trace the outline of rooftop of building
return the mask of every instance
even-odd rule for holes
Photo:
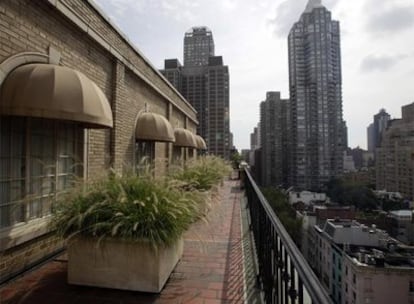
[[[350,219],[341,219],[337,218],[335,219],[328,219],[324,222],[323,227],[315,225],[315,229],[328,238],[332,242],[338,245],[343,245],[366,246],[377,247],[386,246],[387,242],[392,238],[384,230],[378,229],[375,225],[369,226]]]
[[[315,8],[323,7],[322,2],[321,0],[308,0],[308,2],[304,12],[306,13],[310,13]]]
[[[413,215],[413,211],[411,210],[392,210],[394,211],[389,211],[390,215],[398,217],[410,218],[411,219]]]
[[[408,269],[414,272],[414,247],[407,246],[400,243],[390,241],[387,246],[381,247],[359,246],[350,246],[344,249],[347,254],[357,265],[362,266],[385,268],[398,270],[403,269]]]
[[[344,252],[351,258],[353,262],[360,266],[366,266],[397,269],[408,268],[414,272],[414,246],[408,246],[389,236],[385,231],[378,229],[373,225],[369,227],[354,220],[334,219],[328,219],[323,228],[315,226],[319,231],[327,236],[338,248]]]
[[[193,26],[185,32],[186,37],[187,36],[191,36],[194,34],[205,34],[208,36],[212,35],[212,33],[211,29],[206,26]]]

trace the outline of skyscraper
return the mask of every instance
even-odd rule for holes
[[[381,143],[382,134],[386,129],[391,118],[389,114],[384,110],[386,109],[381,109],[375,116],[374,114],[373,127],[374,145],[374,149],[379,147]]]
[[[298,21],[291,28],[288,38],[289,61],[290,111],[290,127],[289,146],[290,150],[289,167],[289,183],[300,189],[320,189],[326,182],[342,173],[343,167],[342,155],[345,148],[345,138],[342,111],[340,37],[339,22],[331,19],[331,13],[322,5],[320,0],[309,0],[305,10]]]
[[[374,125],[372,122],[367,128],[367,150],[370,152],[374,152],[375,148],[375,142]]]
[[[280,186],[287,187],[287,152],[286,148],[287,138],[287,109],[288,99],[281,99],[280,92],[267,92],[265,101],[260,104],[260,118],[261,140],[261,148],[262,146],[261,159],[262,163],[261,168],[261,186]]]
[[[213,36],[211,30],[204,26],[202,27],[194,27],[189,30],[185,33],[184,42],[184,66],[188,67],[193,66],[205,66],[209,64],[209,57],[214,55],[214,45]]]
[[[206,27],[193,27],[185,33],[184,42],[184,66],[181,66],[177,59],[169,59],[165,60],[164,70],[160,70],[164,75],[193,106],[198,112],[197,116],[199,123],[197,132],[205,139],[209,153],[221,156],[228,159],[230,155],[231,142],[230,137],[229,106],[229,74],[228,67],[224,65],[222,56],[215,56],[214,51],[214,42],[211,30]]]

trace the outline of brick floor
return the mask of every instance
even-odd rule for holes
[[[220,188],[217,195],[211,202],[211,210],[207,217],[207,221],[200,221],[194,224],[185,235],[184,253],[163,290],[160,294],[153,294],[70,285],[66,283],[67,265],[64,255],[59,257],[37,269],[32,271],[0,288],[0,303],[86,303],[90,304],[97,303],[107,304],[118,303],[149,303],[162,304],[166,303],[189,304],[211,304],[244,303],[245,294],[244,277],[243,244],[248,238],[242,236],[241,227],[241,205],[243,193],[237,180],[227,180]]]

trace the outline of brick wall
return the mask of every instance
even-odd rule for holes
[[[122,58],[116,57],[95,38],[91,36],[63,14],[49,0],[0,0],[0,64],[11,56],[24,52],[35,52],[47,55],[51,46],[61,54],[60,64],[81,71],[101,88],[113,108],[114,129],[93,129],[86,132],[86,173],[88,178],[102,175],[111,167],[120,172],[132,168],[134,157],[134,129],[137,116],[147,102],[150,110],[168,117],[172,112],[172,126],[184,127],[188,120],[187,127],[194,132],[196,115],[194,110],[165,80],[152,65],[113,28],[87,0],[62,0],[57,1],[88,26],[110,45]],[[31,264],[48,256],[64,245],[51,235],[46,235],[0,252],[0,278],[7,278],[12,274],[23,270]],[[155,152],[158,159],[155,172],[158,176],[166,171],[166,161],[171,154],[171,144],[157,143]]]
[[[19,246],[14,247],[6,251],[0,252],[0,283],[8,279],[22,271],[35,265],[52,254],[61,251],[64,245],[62,240],[50,234],[48,234],[35,239],[34,239]]]

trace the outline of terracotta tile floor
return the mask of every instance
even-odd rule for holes
[[[58,257],[44,265],[5,285],[0,288],[0,303],[54,303],[85,303],[89,304],[98,303],[102,304],[123,303],[154,303],[158,304],[167,303],[188,304],[253,303],[246,299],[246,290],[252,290],[245,287],[246,276],[244,256],[242,246],[246,247],[244,243],[249,241],[249,237],[242,237],[241,217],[241,208],[244,192],[240,188],[238,180],[226,180],[220,189],[216,198],[212,202],[212,209],[208,215],[208,222],[200,221],[194,224],[184,236],[185,240],[184,253],[163,290],[160,294],[154,294],[70,285],[66,283],[67,267],[65,255]]]

